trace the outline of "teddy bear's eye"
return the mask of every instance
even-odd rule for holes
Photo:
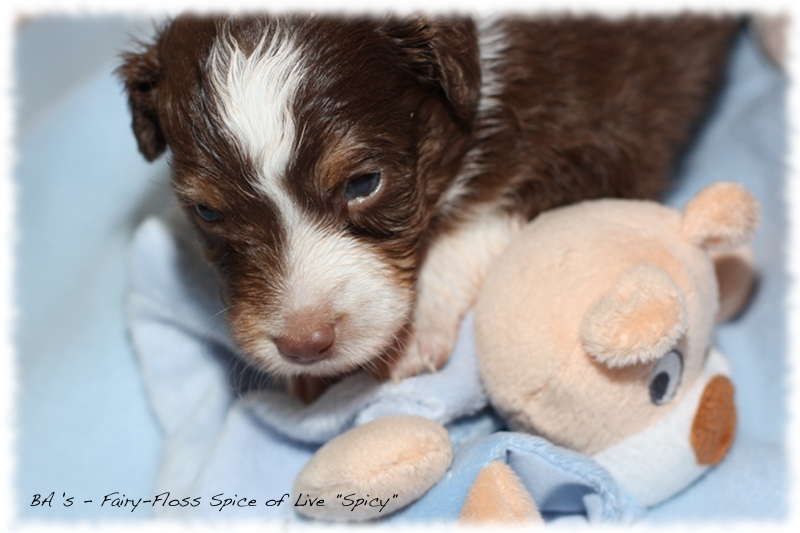
[[[652,371],[649,383],[649,392],[652,403],[656,405],[663,405],[669,403],[674,397],[681,380],[683,368],[683,355],[677,350],[672,350],[659,360]]]

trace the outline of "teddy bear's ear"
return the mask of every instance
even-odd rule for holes
[[[708,186],[699,192],[684,208],[680,229],[681,235],[694,245],[699,246],[707,250],[721,250],[730,249],[745,243],[751,239],[757,226],[759,216],[757,203],[752,195],[739,184],[728,182],[719,182]]]
[[[709,254],[714,264],[715,272],[719,289],[719,300],[720,306],[717,316],[717,323],[723,323],[737,316],[748,304],[757,284],[757,275],[754,263],[755,261],[752,249],[748,244],[731,250],[713,251]]]
[[[687,315],[685,302],[682,293],[673,280],[663,270],[648,264],[640,263],[623,272],[611,288],[590,307],[581,324],[581,338],[584,349],[599,362],[611,368],[627,366],[656,360],[669,350],[685,332],[687,327]]]

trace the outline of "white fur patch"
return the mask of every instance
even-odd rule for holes
[[[277,26],[269,31],[248,57],[227,32],[214,44],[209,61],[209,70],[223,124],[234,141],[246,151],[260,173],[253,187],[276,204],[286,235],[285,277],[277,282],[280,286],[279,319],[264,326],[264,338],[255,356],[264,360],[272,371],[286,375],[304,374],[325,375],[336,374],[372,360],[387,346],[404,322],[409,311],[410,294],[399,288],[378,255],[367,246],[350,237],[321,226],[303,212],[285,189],[285,174],[297,142],[298,132],[292,112],[292,105],[306,72],[301,51],[284,30]],[[336,339],[332,356],[309,366],[296,365],[283,359],[270,339],[285,333],[285,320],[304,311],[323,314],[336,324]]]
[[[482,21],[479,26],[479,44],[482,79],[478,111],[481,115],[493,108],[500,105],[499,98],[505,88],[498,70],[499,66],[506,56],[506,51],[509,45],[506,34],[499,20],[490,18]]]
[[[439,368],[449,357],[455,343],[460,322],[476,298],[486,273],[493,260],[502,253],[514,236],[520,232],[524,222],[520,216],[494,212],[489,208],[484,208],[473,214],[472,218],[451,233],[439,237],[433,244],[422,267],[418,284],[418,300],[414,318],[415,338],[405,357],[393,367],[391,377],[396,380]]]
[[[420,305],[439,299],[445,303],[442,313],[449,309],[465,312],[472,304],[490,264],[507,246],[515,235],[519,233],[524,224],[522,217],[494,211],[491,206],[479,210],[467,221],[449,234],[442,236],[433,243],[420,275]]]
[[[209,72],[223,123],[236,143],[243,148],[260,170],[259,179],[252,185],[277,202],[281,210],[288,208],[289,199],[279,185],[289,163],[296,140],[296,127],[292,111],[292,106],[306,70],[301,52],[285,30],[276,25],[266,31],[250,56],[246,55],[228,31],[223,30],[219,39],[215,42],[209,57]]]
[[[409,293],[398,286],[387,267],[370,247],[348,236],[298,220],[290,229],[287,250],[287,275],[282,284],[282,298],[285,316],[307,309],[322,310],[336,322],[336,339],[334,355],[311,366],[301,368],[302,372],[320,375],[337,373],[372,360],[386,347],[406,319],[411,301]],[[280,371],[288,374],[299,373],[297,366],[282,361]]]

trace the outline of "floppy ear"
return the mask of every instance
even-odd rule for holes
[[[753,196],[740,185],[730,182],[719,182],[708,186],[699,192],[684,208],[680,229],[681,233],[690,243],[708,250],[728,250],[748,242],[752,238],[758,223],[758,206]]]
[[[132,117],[132,127],[137,140],[139,150],[148,161],[153,161],[166,150],[166,142],[158,118],[156,107],[157,92],[162,73],[157,51],[156,44],[142,45],[142,52],[128,52],[122,55],[123,63],[115,72],[124,83],[124,88],[128,95],[128,102]]]
[[[583,348],[599,362],[611,368],[619,367],[656,360],[669,350],[687,330],[687,313],[683,295],[673,280],[661,269],[644,263],[640,263],[623,272],[611,288],[590,307],[585,316],[580,329]]]
[[[471,120],[477,108],[481,76],[477,32],[474,22],[468,18],[457,18],[441,20],[431,20],[421,17],[387,22],[382,28],[384,32],[398,48],[401,58],[424,84],[441,89],[458,117],[463,120]]]

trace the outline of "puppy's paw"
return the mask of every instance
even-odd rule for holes
[[[488,209],[479,209],[466,218],[462,224],[448,233],[441,235],[430,248],[418,279],[418,298],[410,337],[401,350],[401,357],[392,357],[388,374],[395,381],[422,373],[435,371],[447,362],[455,345],[460,322],[475,300],[485,274],[491,263],[505,248],[513,237],[522,230],[523,218]]]
[[[391,365],[389,376],[393,381],[397,381],[426,372],[434,372],[441,368],[448,361],[456,342],[459,325],[459,320],[453,316],[448,320],[440,320],[436,322],[425,320],[418,321],[416,328],[406,347],[405,353]]]

